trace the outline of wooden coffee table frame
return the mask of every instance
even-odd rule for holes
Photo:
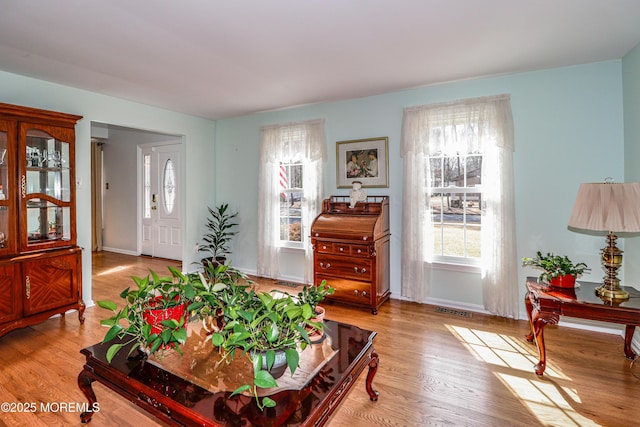
[[[173,425],[196,426],[216,426],[235,425],[241,420],[250,425],[321,426],[326,423],[364,370],[368,366],[365,388],[371,400],[376,402],[379,394],[373,387],[372,382],[377,370],[379,359],[372,342],[377,333],[333,321],[325,321],[331,339],[338,351],[305,386],[298,390],[286,390],[269,396],[277,402],[276,408],[267,408],[263,411],[259,410],[253,398],[249,396],[237,396],[229,398],[231,391],[212,392],[162,369],[160,365],[148,362],[142,358],[127,358],[128,349],[121,350],[114,358],[111,364],[107,364],[105,356],[108,345],[100,343],[80,350],[86,357],[86,362],[78,377],[78,384],[88,401],[90,409],[98,401],[91,384],[96,380],[163,421]],[[84,412],[80,416],[82,423],[90,422],[94,412]],[[101,412],[108,413],[108,408],[100,407]]]

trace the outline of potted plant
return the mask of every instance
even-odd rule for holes
[[[547,282],[553,286],[573,288],[577,277],[590,270],[585,263],[582,262],[575,264],[566,256],[554,255],[553,253],[549,253],[542,255],[541,251],[537,251],[535,258],[523,257],[523,266],[530,266],[544,270],[539,276],[537,280]]]
[[[335,289],[328,286],[326,280],[323,280],[319,286],[310,285],[304,287],[298,294],[298,299],[301,304],[309,304],[313,313],[313,317],[309,320],[311,324],[323,322],[325,314],[325,308],[319,305],[319,304],[326,296],[334,293]],[[323,331],[318,329],[311,325],[307,325],[307,329],[311,342],[317,342],[321,340],[324,335]]]
[[[284,373],[288,367],[292,376],[299,365],[299,350],[302,351],[311,343],[304,325],[309,324],[312,316],[311,306],[307,303],[302,303],[287,293],[274,294],[266,292],[256,293],[253,289],[246,288],[236,289],[231,293],[237,298],[225,302],[224,315],[225,319],[223,328],[211,335],[211,343],[223,353],[223,357],[229,361],[242,356],[249,357],[254,369],[254,377],[253,384],[246,384],[236,389],[231,396],[250,391],[254,395],[259,408],[275,406],[275,402],[268,397],[259,398],[257,389],[277,387],[276,379]],[[322,329],[322,323],[313,326]],[[228,292],[222,291],[222,295]]]
[[[191,277],[191,282],[195,291],[194,300],[189,307],[192,314],[200,318],[204,328],[209,334],[220,331],[224,325],[225,321],[224,315],[226,307],[233,306],[240,304],[246,299],[247,291],[253,284],[244,273],[229,265],[208,263],[203,272],[193,273]]]
[[[228,246],[231,239],[236,233],[234,229],[238,224],[232,221],[237,217],[238,212],[231,213],[227,204],[221,204],[214,209],[208,207],[209,214],[206,225],[208,232],[203,235],[202,242],[197,249],[201,252],[207,252],[210,257],[203,259],[203,264],[206,268],[209,261],[215,265],[225,263],[226,257],[230,252]]]
[[[103,340],[106,344],[116,338],[121,338],[120,342],[112,344],[107,351],[106,356],[108,363],[124,347],[134,343],[139,344],[130,348],[129,355],[138,348],[149,354],[167,348],[174,348],[181,353],[180,345],[184,344],[187,336],[186,326],[189,311],[188,302],[194,298],[195,291],[189,278],[173,267],[169,267],[170,276],[160,276],[152,271],[144,278],[132,277],[136,287],[125,289],[119,296],[124,300],[124,304],[119,310],[116,303],[111,301],[97,301],[99,306],[115,313],[112,317],[100,321],[101,325],[109,328]]]

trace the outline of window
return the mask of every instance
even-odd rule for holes
[[[280,125],[265,126],[261,128],[258,217],[258,275],[275,278],[279,277],[280,250],[284,248],[300,249],[304,253],[305,267],[305,281],[310,284],[313,276],[312,253],[307,237],[309,233],[311,223],[320,211],[322,200],[322,164],[325,158],[326,144],[324,137],[324,120],[314,120],[305,122]]]
[[[452,263],[467,263],[480,265],[484,309],[492,313],[508,317],[518,318],[519,296],[517,269],[513,173],[514,129],[509,95],[498,95],[438,104],[405,108],[403,114],[402,145],[404,193],[403,198],[402,263],[401,294],[412,300],[424,302],[430,291],[432,280],[431,274],[434,261]]]
[[[281,246],[288,247],[301,248],[306,238],[305,233],[302,232],[303,227],[308,228],[309,224],[303,224],[302,211],[302,204],[304,199],[303,176],[303,165],[300,163],[281,163],[279,173],[280,184],[282,188],[280,195],[280,242]]]
[[[458,128],[456,132],[449,130],[445,131],[441,128],[435,128],[432,132],[442,135],[456,134],[458,138],[454,141],[443,139],[442,150],[428,157],[427,166],[428,188],[425,189],[427,204],[426,209],[430,212],[433,236],[431,252],[434,261],[463,264],[478,264],[481,257],[481,230],[483,209],[482,186],[482,173],[483,153],[468,149],[464,136],[466,132]],[[472,127],[467,132],[474,132]],[[471,135],[470,140],[474,139]]]

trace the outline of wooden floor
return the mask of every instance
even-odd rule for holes
[[[379,332],[374,343],[380,357],[380,367],[373,383],[380,393],[379,402],[371,402],[365,390],[364,377],[360,378],[331,421],[331,427],[389,426],[636,426],[640,417],[640,366],[627,362],[622,353],[622,337],[553,326],[547,327],[548,368],[543,379],[536,377],[532,370],[536,357],[536,347],[524,340],[528,323],[472,313],[470,319],[455,313],[438,312],[437,307],[391,300],[374,316],[367,311],[335,305],[327,305],[327,318],[355,324]],[[75,381],[84,363],[78,350],[101,340],[105,331],[98,322],[109,314],[97,307],[87,308],[85,324],[80,327],[75,313],[52,319],[36,326],[14,331],[0,338],[0,402],[9,403],[12,410],[20,409],[22,404],[35,404],[37,413],[0,412],[0,426],[60,426],[79,425],[79,414],[71,408],[65,410],[60,403],[86,402]],[[170,261],[103,253],[94,257],[93,299],[116,299],[119,292],[131,284],[130,275],[145,276],[149,267],[163,273]],[[100,407],[90,426],[158,426],[157,421],[103,386],[97,383],[94,387]],[[261,281],[266,286],[273,287],[274,281]]]

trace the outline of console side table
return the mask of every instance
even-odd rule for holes
[[[633,359],[637,356],[632,349],[631,344],[636,326],[640,326],[640,291],[632,287],[622,287],[631,295],[627,301],[615,302],[603,300],[595,294],[595,288],[601,284],[590,282],[579,282],[579,286],[574,289],[557,288],[546,284],[537,282],[536,278],[530,277],[526,280],[527,293],[524,300],[530,324],[530,333],[526,336],[527,342],[536,342],[539,352],[539,361],[534,367],[535,372],[538,376],[542,376],[546,367],[546,351],[544,339],[544,327],[548,324],[557,324],[561,315],[572,317],[621,324],[626,326],[625,331],[624,354],[629,359]]]

